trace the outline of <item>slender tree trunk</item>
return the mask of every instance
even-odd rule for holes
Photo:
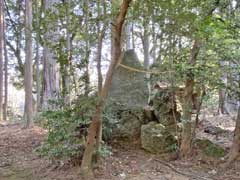
[[[199,117],[201,110],[204,98],[206,95],[205,87],[203,84],[201,90],[201,95],[197,101],[197,109],[195,110],[197,110],[196,114],[195,123],[195,128],[197,128],[199,124]],[[195,132],[195,129],[194,130]]]
[[[22,51],[21,47],[22,35],[22,28],[21,26],[17,26],[16,43],[16,56],[18,61],[19,67],[19,69],[22,74],[23,77],[24,75],[24,65],[21,55]],[[21,0],[17,0],[18,9],[17,12],[17,16],[18,16],[17,20],[17,24],[22,24],[22,16],[21,14],[22,10],[21,6],[22,2]]]
[[[3,61],[4,45],[4,10],[3,6],[4,6],[3,0],[0,0],[0,121],[2,121],[3,115],[2,117],[3,109]]]
[[[234,134],[234,136],[232,144],[230,151],[228,155],[228,159],[225,165],[225,167],[227,167],[235,160],[239,157],[240,153],[240,102],[238,102],[238,111],[236,123]]]
[[[33,125],[33,105],[32,86],[32,77],[33,79],[32,72],[32,1],[30,0],[26,0],[25,6],[26,10],[25,17],[25,28],[26,44],[25,49],[26,47],[26,53],[25,66],[24,71],[25,69],[24,76],[25,96],[25,110],[26,120],[27,122],[26,127],[29,127]]]
[[[193,71],[192,73],[191,70],[187,72],[187,76],[185,84],[184,96],[183,115],[182,122],[183,120],[183,125],[182,140],[180,148],[180,157],[184,158],[190,154],[192,146],[192,142],[194,137],[191,136],[195,134],[192,129],[192,121],[191,123],[192,116],[192,107],[193,103],[192,101],[194,85],[194,76]],[[200,49],[200,40],[196,39],[195,38],[188,64],[192,66],[195,66]],[[214,5],[207,14],[207,16],[211,16],[214,11],[218,6],[220,2],[220,0],[216,0],[215,2],[214,0]]]
[[[193,105],[192,98],[194,87],[194,75],[190,70],[187,74],[185,85],[184,94],[183,114],[182,121],[183,121],[183,125],[182,140],[180,148],[180,156],[184,158],[184,157],[188,156],[191,151],[192,143],[192,138],[193,140],[192,133],[192,124],[191,119],[192,121],[192,111]],[[197,40],[195,40],[191,52],[191,54],[188,65],[194,66],[196,64],[197,56],[199,52],[200,48],[200,42]]]
[[[90,39],[86,38],[85,43],[85,65],[86,71],[85,69],[84,81],[85,85],[84,90],[85,96],[88,96],[90,91],[90,85],[89,68],[89,63],[90,53],[91,53],[89,40]],[[84,6],[85,22],[85,32],[87,36],[91,35],[89,33],[89,0],[85,0],[84,2]]]
[[[237,99],[236,97],[237,101],[238,109],[236,122],[234,134],[232,145],[230,149],[226,163],[224,165],[226,169],[233,161],[234,161],[239,157],[240,153],[240,94],[238,91],[237,93]],[[238,80],[238,89],[240,89],[240,83],[239,79]],[[240,76],[240,73],[238,73],[238,78],[239,78]]]
[[[98,79],[98,93],[100,96],[102,89],[102,84],[103,80],[101,68],[101,61],[102,49],[102,45],[104,36],[104,32],[98,32],[100,33],[99,36],[98,42],[97,53],[97,63]]]
[[[105,102],[108,95],[114,71],[120,58],[121,58],[121,45],[122,29],[128,9],[131,0],[123,0],[118,14],[115,21],[114,22],[113,35],[114,35],[112,52],[113,54],[110,65],[107,72],[105,82],[103,87],[101,93],[95,114],[92,119],[93,120],[89,128],[86,147],[84,153],[82,162],[81,167],[81,172],[83,176],[84,179],[93,179],[93,175],[91,167],[92,162],[92,158],[95,148],[96,138],[99,127],[99,122],[101,117],[102,111],[102,106],[103,108]]]
[[[69,22],[69,17],[70,13],[69,15],[70,2],[68,0],[67,2],[66,14],[67,24],[67,52],[68,54],[67,59],[67,63],[64,68],[65,68],[64,73],[65,73],[64,76],[64,80],[65,88],[64,86],[65,92],[65,103],[69,105],[71,104],[70,91],[70,67],[72,55],[71,50],[71,39],[69,30],[70,20]]]
[[[219,92],[218,90],[219,95],[218,108],[218,114],[228,114],[228,112],[225,105],[226,105],[226,88],[222,87],[219,87]],[[228,63],[226,61],[222,60],[219,62],[220,69],[221,69],[223,73],[220,79],[222,83],[226,86],[227,86],[228,73],[224,73],[224,69]]]
[[[99,20],[98,23],[98,36],[97,53],[97,63],[98,81],[98,96],[100,97],[102,90],[102,86],[103,80],[101,68],[102,54],[102,46],[105,34],[106,28],[107,28],[107,24],[106,21],[103,25],[103,27],[101,30],[101,25]],[[100,116],[99,122],[99,126],[97,134],[96,147],[98,153],[101,147],[102,137],[102,119]],[[100,0],[98,2],[98,15],[100,16],[102,14],[100,8]],[[102,0],[102,3],[104,7],[104,15],[106,15],[106,7],[104,0]]]
[[[39,44],[40,43],[36,42],[36,83],[37,99],[37,110],[38,112],[41,108],[41,98],[40,83],[41,83],[40,80],[40,63],[39,48]]]
[[[218,114],[224,114],[228,113],[225,106],[225,91],[223,89],[219,89],[219,101],[218,110]]]
[[[41,107],[41,90],[40,83],[41,85],[40,76],[40,63],[39,48],[39,41],[40,39],[38,31],[37,33],[36,49],[36,83],[37,99],[37,112],[40,111]],[[36,13],[39,13],[39,9],[38,4],[39,3],[35,2]],[[39,27],[39,17],[37,17],[37,27]]]
[[[149,39],[149,35],[146,29],[144,29],[144,34],[142,40],[143,38],[142,42],[144,51],[144,64],[145,68],[149,68],[150,62],[150,55],[149,50],[150,44]]]
[[[147,69],[149,69],[150,63],[150,47],[149,34],[146,28],[144,28],[144,33],[142,39],[143,48],[144,52],[144,67]],[[148,102],[150,102],[151,87],[150,80],[150,74],[148,73],[146,73],[147,84],[148,92]]]
[[[4,99],[3,114],[3,120],[7,121],[7,115],[8,99],[8,56],[6,44],[6,35],[4,38],[4,55],[5,59],[4,66],[4,84],[5,82],[4,87],[5,87],[4,92]],[[4,32],[5,30],[4,34],[5,34],[7,26],[6,25],[5,20],[4,23],[5,25]]]
[[[157,41],[156,34],[155,30],[156,32],[155,27],[155,12],[153,12],[152,25],[152,29],[153,35],[152,33],[153,44],[152,53],[153,63],[156,63],[157,57],[156,53],[157,47]]]

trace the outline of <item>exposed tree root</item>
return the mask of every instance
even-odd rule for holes
[[[181,175],[186,176],[193,179],[209,180],[211,180],[211,179],[206,177],[202,177],[188,173],[185,173],[178,170],[171,164],[164,161],[157,159],[153,159],[156,161],[168,167],[176,173]]]

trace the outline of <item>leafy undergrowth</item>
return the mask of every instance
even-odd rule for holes
[[[111,150],[112,152],[110,156],[101,159],[101,160],[94,168],[96,179],[103,180],[145,180],[149,179],[156,180],[182,180],[201,179],[216,180],[220,179],[229,180],[237,180],[240,176],[240,161],[235,162],[229,170],[225,171],[220,171],[219,166],[220,160],[212,159],[208,157],[204,157],[200,154],[196,154],[187,160],[173,160],[171,156],[163,155],[160,157],[145,152],[137,146],[131,147],[121,144],[123,145],[113,145]],[[0,126],[0,180],[50,180],[54,179],[59,180],[79,180],[80,178],[78,174],[79,170],[79,166],[73,166],[69,163],[55,164],[44,158],[41,158],[34,153],[34,149],[40,145],[46,135],[46,131],[38,127],[35,127],[31,129],[22,129],[22,124],[16,124],[14,125],[8,125]],[[224,134],[218,138],[226,138]]]

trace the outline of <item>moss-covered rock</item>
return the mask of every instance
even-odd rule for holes
[[[149,122],[151,123],[142,126],[141,131],[141,140],[142,148],[150,152],[158,154],[165,153],[167,153],[175,150],[177,146],[177,140],[174,129],[173,127],[163,126],[165,125],[155,122]]]
[[[166,126],[171,126],[175,124],[180,121],[180,114],[177,110],[176,100],[175,95],[173,91],[167,88],[163,88],[159,87],[153,91],[153,94],[151,98],[151,104],[154,114],[158,121],[160,123]]]
[[[121,112],[121,117],[119,120],[118,131],[119,129],[119,135],[123,137],[130,138],[138,138],[140,137],[141,127],[142,123],[143,125],[143,110],[141,109],[134,109],[136,110],[130,109],[132,110],[128,110]]]
[[[116,105],[114,109],[112,112],[114,115],[115,119],[114,121],[116,122],[112,122],[114,125],[112,129],[112,137],[114,138],[118,138],[122,139],[122,138],[130,140],[134,139],[135,140],[140,138],[141,128],[142,124],[146,123],[145,122],[144,114],[144,110],[141,108],[130,109],[126,109],[118,105],[119,109],[116,108]]]
[[[220,158],[225,156],[225,152],[224,148],[223,148],[220,146],[214,143],[207,139],[196,139],[194,143],[194,144],[196,148],[201,150],[205,155],[217,158]]]

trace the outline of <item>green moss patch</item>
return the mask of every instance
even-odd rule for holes
[[[216,144],[215,144],[209,140],[207,139],[196,139],[194,143],[197,149],[200,149],[205,155],[217,158],[220,158],[225,156],[225,152],[224,148],[223,148],[220,146]]]

